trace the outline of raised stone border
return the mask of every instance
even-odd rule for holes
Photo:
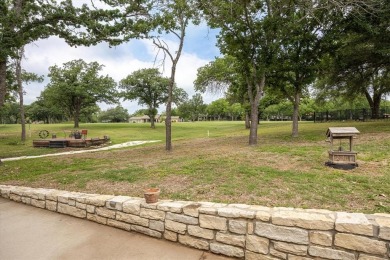
[[[360,213],[333,212],[326,210],[318,210],[274,207],[276,208],[239,204],[222,204],[207,202],[171,201],[164,200],[154,204],[146,204],[144,199],[133,197],[108,195],[90,194],[63,191],[51,189],[41,189],[4,185],[0,185],[1,196],[14,201],[92,221],[114,227],[180,243],[187,246],[215,253],[238,258],[253,259],[342,259],[369,260],[390,259],[390,214],[379,214],[367,215]]]

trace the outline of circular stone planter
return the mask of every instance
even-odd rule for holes
[[[144,190],[144,195],[146,202],[146,203],[150,204],[151,203],[156,203],[158,200],[160,193],[160,189],[156,188],[149,188]]]

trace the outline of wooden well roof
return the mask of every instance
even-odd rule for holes
[[[329,127],[326,133],[326,136],[329,137],[335,138],[340,137],[353,137],[360,133],[355,127]]]

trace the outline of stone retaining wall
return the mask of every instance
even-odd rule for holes
[[[239,204],[222,204],[206,202],[170,201],[160,201],[154,204],[146,204],[144,199],[124,196],[89,194],[48,189],[40,189],[12,186],[0,185],[1,196],[8,199],[41,208],[81,218],[128,231],[141,233],[150,236],[180,243],[187,246],[228,256],[249,259],[344,259],[369,260],[390,259],[390,214],[379,214],[367,215],[360,213],[335,212],[324,210],[319,210],[287,208],[276,208]]]

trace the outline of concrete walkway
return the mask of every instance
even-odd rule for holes
[[[28,260],[47,259],[125,259],[192,260],[223,260],[228,258],[185,247],[168,241],[155,239],[135,233],[128,232],[80,219],[56,213],[0,198],[0,259],[7,260],[30,259]]]
[[[45,157],[51,157],[55,156],[68,155],[86,153],[90,153],[94,152],[103,151],[114,149],[116,149],[133,146],[142,145],[140,144],[159,142],[159,140],[153,140],[149,141],[131,141],[124,143],[108,146],[94,149],[86,150],[82,150],[65,152],[49,154],[40,155],[36,156],[22,156],[20,157],[4,158],[0,160],[4,162],[7,161],[13,161],[27,159],[31,159]]]

